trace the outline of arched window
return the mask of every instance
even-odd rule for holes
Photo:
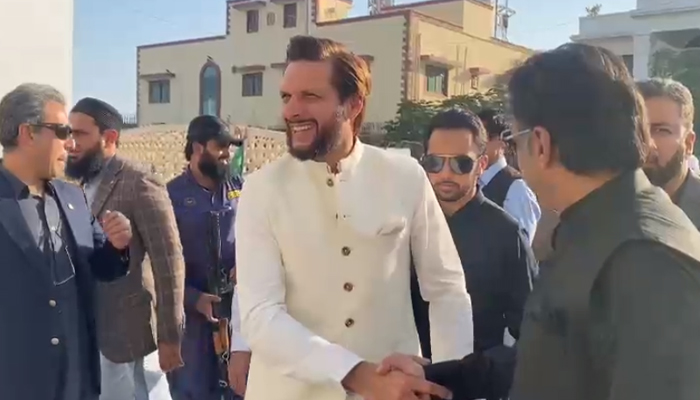
[[[220,116],[221,102],[221,71],[218,65],[212,61],[208,61],[202,68],[200,72],[200,115],[207,115]]]

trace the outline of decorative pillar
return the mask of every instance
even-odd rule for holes
[[[633,75],[636,80],[645,80],[649,78],[651,50],[651,39],[649,34],[644,34],[642,35],[635,35],[633,39],[633,53],[634,57],[633,70]]]

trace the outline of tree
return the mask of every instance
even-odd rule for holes
[[[586,8],[587,17],[597,17],[600,13],[602,6],[601,4],[595,4],[595,5],[587,7]]]
[[[504,86],[497,86],[485,92],[451,97],[439,102],[417,101],[404,101],[399,104],[395,118],[387,123],[384,128],[386,132],[386,143],[391,144],[396,144],[404,142],[422,143],[426,129],[432,116],[440,111],[452,108],[463,108],[474,112],[478,112],[485,108],[493,108],[503,112],[506,102],[506,91]]]

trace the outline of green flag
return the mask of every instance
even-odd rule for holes
[[[244,169],[244,146],[240,146],[235,151],[230,163],[231,172],[235,175],[243,175]]]

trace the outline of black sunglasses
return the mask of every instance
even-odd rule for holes
[[[32,124],[31,127],[42,128],[46,128],[52,130],[55,134],[58,139],[62,140],[66,140],[72,135],[73,131],[71,127],[67,125],[62,124],[50,123],[44,123],[40,124]]]
[[[477,161],[467,155],[455,156],[444,156],[434,155],[430,154],[423,157],[421,164],[427,173],[437,173],[441,172],[446,163],[452,172],[459,175],[471,173]]]

